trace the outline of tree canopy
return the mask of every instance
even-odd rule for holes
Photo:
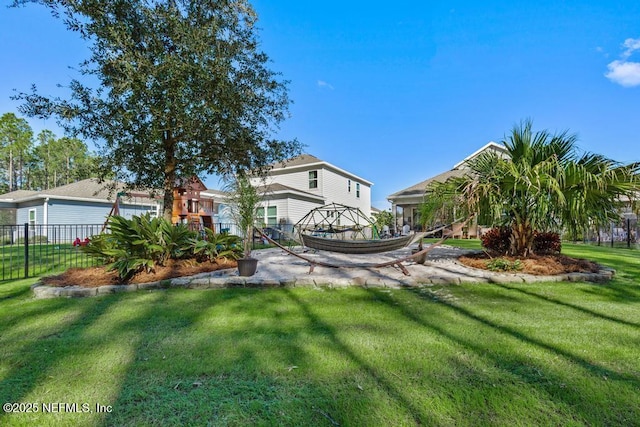
[[[423,210],[425,215],[431,215],[445,204],[454,200],[459,208],[479,215],[482,222],[498,225],[505,225],[511,228],[511,246],[509,252],[513,255],[527,255],[531,253],[534,235],[537,231],[564,231],[575,232],[591,225],[600,225],[620,217],[620,208],[623,201],[634,201],[640,190],[639,163],[623,164],[594,153],[579,153],[576,145],[577,137],[567,132],[552,134],[545,130],[536,132],[532,131],[532,122],[528,120],[516,126],[502,142],[506,149],[506,156],[490,150],[467,162],[468,170],[464,177],[452,179],[444,183],[436,183],[427,189],[425,198],[433,197],[441,203],[424,203]]]
[[[46,97],[38,93],[35,86],[30,93],[21,93],[17,97],[24,101],[22,111],[31,116],[56,117],[62,127],[72,135],[95,141],[102,161],[100,167],[102,177],[112,174],[136,188],[162,188],[164,192],[164,216],[170,219],[174,185],[178,179],[205,174],[224,175],[258,170],[299,153],[301,148],[297,141],[282,141],[272,137],[281,121],[287,117],[289,103],[286,82],[280,79],[280,75],[267,67],[270,59],[259,48],[256,26],[257,16],[247,0],[131,0],[127,1],[113,0],[16,0],[13,4],[38,3],[49,7],[55,15],[63,17],[66,26],[88,42],[92,56],[79,65],[81,75],[96,83],[92,86],[77,79],[70,81],[68,99]]]

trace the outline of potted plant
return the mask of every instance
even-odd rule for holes
[[[243,236],[243,257],[237,260],[239,276],[250,276],[254,275],[257,269],[258,260],[251,257],[251,251],[252,235],[256,218],[257,208],[260,206],[261,198],[256,188],[251,183],[248,177],[244,174],[240,174],[231,179],[227,185],[226,189],[229,195],[229,201],[232,215]]]

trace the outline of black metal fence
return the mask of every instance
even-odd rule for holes
[[[103,228],[103,224],[75,225],[37,225],[26,223],[22,225],[0,225],[0,257],[1,261],[0,280],[18,279],[66,269],[72,267],[83,267],[96,265],[97,261],[79,249],[92,235],[99,234]]]
[[[636,248],[640,248],[640,224],[635,216],[634,218],[624,218],[617,222],[612,222],[606,227],[602,227],[598,229],[588,230],[584,235],[585,242],[602,246]]]
[[[21,225],[0,225],[0,281],[25,278],[48,273],[60,272],[72,267],[85,267],[99,265],[99,261],[87,255],[81,248],[92,236],[108,230],[103,230],[104,224],[74,225],[35,225],[26,223]],[[292,232],[293,226],[289,224],[281,224],[277,226],[265,227],[265,232],[272,238],[281,242],[287,240]],[[241,235],[240,230],[234,224],[226,223],[213,223],[215,233],[227,233]],[[252,236],[253,248],[259,247],[263,242],[258,232]]]

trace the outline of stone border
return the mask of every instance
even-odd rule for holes
[[[615,270],[602,266],[598,273],[573,273],[550,276],[539,276],[524,274],[488,273],[478,277],[451,275],[410,276],[402,279],[357,276],[352,278],[339,278],[328,276],[317,276],[307,275],[299,277],[269,278],[242,277],[234,275],[236,270],[232,269],[177,278],[141,284],[109,285],[92,288],[86,288],[75,285],[63,287],[53,287],[45,285],[39,281],[31,286],[35,299],[43,299],[61,297],[73,298],[94,296],[133,291],[177,288],[192,289],[255,288],[326,288],[335,289],[353,286],[369,288],[387,288],[394,289],[466,283],[495,283],[499,284],[518,283],[559,282],[563,281],[604,283],[612,279],[615,274]],[[226,276],[221,277],[220,272]]]

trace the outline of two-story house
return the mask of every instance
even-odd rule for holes
[[[273,164],[265,180],[261,178],[252,178],[252,184],[259,187],[259,191],[263,196],[263,206],[259,212],[262,216],[262,222],[268,226],[273,226],[279,224],[295,224],[310,211],[315,208],[332,203],[336,203],[360,209],[368,218],[371,214],[371,187],[374,183],[309,154],[304,154],[281,163]]]

